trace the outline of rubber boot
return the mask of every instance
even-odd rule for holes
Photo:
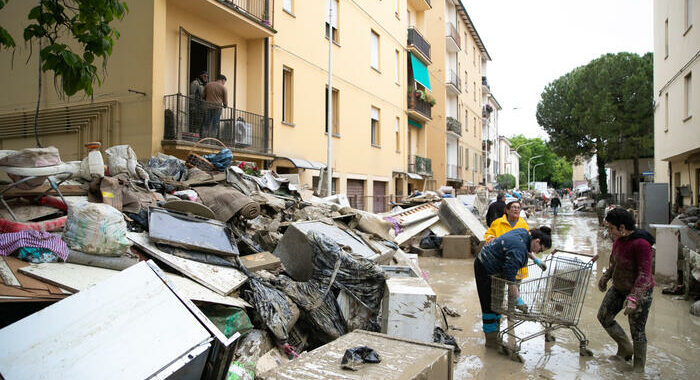
[[[618,349],[615,357],[620,358],[626,361],[632,359],[633,349],[632,345],[625,332],[619,324],[615,323],[614,325],[609,327],[605,329],[610,336],[618,345]]]
[[[493,332],[485,333],[485,346],[488,348],[499,348],[500,344],[500,341],[498,335],[499,333],[500,332],[497,331]]]
[[[634,372],[643,373],[645,370],[646,355],[647,347],[647,342],[639,342],[635,341],[633,350],[634,350],[633,368]]]

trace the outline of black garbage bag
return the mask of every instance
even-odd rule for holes
[[[241,294],[243,299],[252,304],[264,322],[266,326],[273,334],[277,339],[279,343],[286,343],[289,336],[288,332],[294,325],[299,317],[299,308],[285,294],[257,276],[257,275],[246,273],[249,277],[247,284],[247,288]]]
[[[332,291],[327,291],[327,287],[323,287],[318,281],[312,279],[308,282],[297,282],[286,276],[280,274],[273,283],[276,287],[284,292],[301,309],[300,318],[310,330],[314,332],[314,338],[321,343],[325,344],[338,338],[346,333],[345,322],[342,316]]]
[[[454,354],[460,354],[461,350],[456,341],[454,337],[448,334],[440,327],[436,326],[434,330],[433,337],[433,342],[441,344],[450,345],[454,347]]]
[[[341,367],[344,369],[349,369],[355,371],[357,371],[362,364],[367,363],[380,363],[381,361],[379,354],[373,349],[367,346],[358,346],[346,350],[341,361]]]
[[[425,249],[438,249],[441,247],[442,241],[442,237],[437,236],[433,234],[429,234],[421,239],[419,246],[420,248]]]
[[[311,231],[307,236],[314,246],[314,254],[312,278],[319,281],[324,288],[331,284],[336,293],[343,289],[369,309],[376,317],[382,299],[386,277],[381,267],[369,260],[362,258],[356,258],[341,249],[333,239],[322,233]],[[374,324],[374,332],[378,325]]]

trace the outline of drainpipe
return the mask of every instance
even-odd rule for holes
[[[269,75],[269,63],[270,59],[269,54],[269,36],[264,39],[264,103],[264,122],[263,120],[264,130],[265,146],[266,150],[270,149],[272,148],[268,145],[269,139],[269,127],[269,84],[270,80]]]

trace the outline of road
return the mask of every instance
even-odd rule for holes
[[[600,258],[593,268],[579,325],[590,341],[588,346],[594,353],[594,357],[580,357],[578,347],[578,341],[569,330],[558,330],[553,333],[557,342],[547,343],[540,337],[524,343],[522,348],[523,364],[512,361],[492,350],[485,349],[481,327],[480,310],[473,270],[473,259],[461,260],[434,257],[420,258],[420,265],[437,295],[439,304],[448,305],[460,313],[461,317],[447,317],[450,326],[461,330],[452,330],[448,332],[455,336],[462,350],[455,364],[454,379],[497,379],[502,378],[525,379],[579,379],[600,378],[607,379],[630,378],[631,363],[618,362],[608,358],[616,352],[616,344],[607,335],[597,320],[596,316],[603,294],[596,289],[597,280],[608,263],[612,241],[603,237],[595,215],[560,215],[555,217],[549,214],[532,217],[527,221],[531,227],[547,225],[553,228],[553,248],[579,252],[591,255],[598,253]],[[657,379],[694,379],[700,371],[700,319],[689,314],[690,302],[660,294],[664,284],[657,284],[646,329],[648,344],[647,364],[644,378]],[[516,330],[518,336],[542,329],[540,324],[527,322]],[[629,326],[626,318],[621,312],[617,319],[629,335]]]

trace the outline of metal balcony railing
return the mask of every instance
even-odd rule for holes
[[[408,109],[419,113],[428,118],[431,118],[431,106],[428,102],[423,100],[417,95],[415,91],[411,91],[408,95]]]
[[[206,137],[213,137],[220,140],[233,150],[267,154],[272,154],[272,118],[265,120],[264,116],[241,110],[225,107],[214,108],[208,105],[202,100],[180,94],[173,94],[164,96],[165,111],[164,140],[170,140],[195,142]],[[215,116],[216,110],[221,112],[219,124],[213,129],[207,127],[212,124],[208,122]]]
[[[409,160],[408,165],[408,172],[413,173],[429,176],[432,176],[431,159],[415,155],[409,155],[408,160]]]
[[[448,22],[446,30],[447,34],[446,36],[452,38],[458,48],[461,46],[461,40],[458,32],[455,26],[452,22]]]
[[[408,27],[408,33],[407,44],[410,46],[414,46],[419,51],[430,61],[430,52],[431,46],[423,37],[414,27]]]
[[[461,83],[459,75],[456,71],[450,69],[447,84],[454,86],[457,90],[459,92],[461,92]]]
[[[462,132],[461,123],[460,121],[452,117],[448,116],[446,119],[446,125],[447,131],[450,131],[460,136],[462,136]]]
[[[273,18],[274,0],[216,0],[220,3],[231,9],[240,13],[264,25],[273,27]]]

